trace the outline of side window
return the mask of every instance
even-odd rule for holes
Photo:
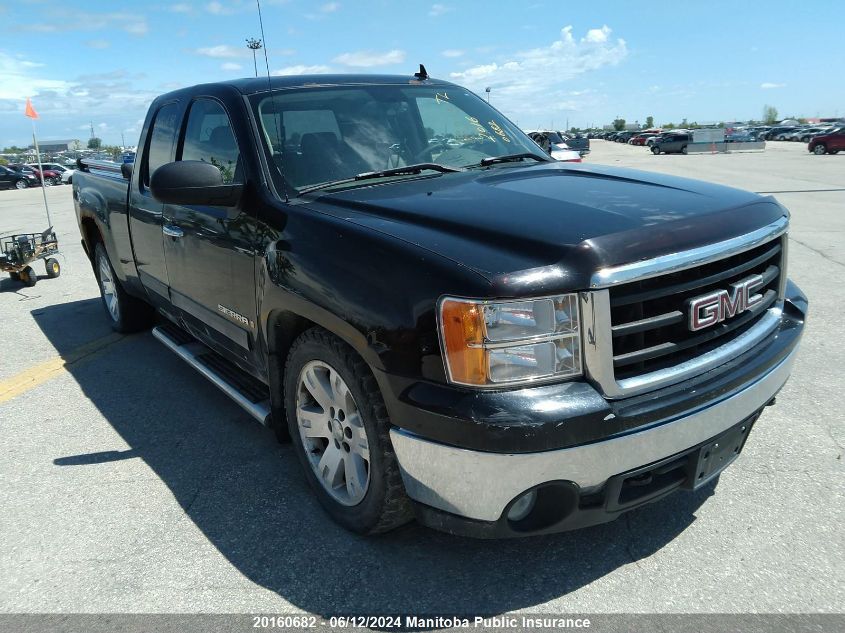
[[[243,175],[239,160],[239,151],[228,115],[220,103],[210,99],[197,99],[190,107],[181,156],[180,160],[192,160],[210,163],[220,170],[224,184],[243,183]]]
[[[178,107],[175,103],[164,105],[156,114],[148,143],[148,150],[142,166],[143,187],[148,187],[151,174],[159,167],[173,160],[174,142],[176,134]]]

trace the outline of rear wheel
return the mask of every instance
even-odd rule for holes
[[[57,259],[53,258],[48,258],[45,263],[46,271],[48,278],[56,278],[60,276],[61,272],[61,268],[59,263]]]
[[[19,280],[27,286],[31,287],[35,286],[38,280],[37,274],[35,272],[30,266],[26,266],[19,274]]]
[[[813,149],[813,153],[817,155],[821,155],[825,154],[827,150],[825,145],[821,143],[818,143]]]
[[[15,181],[15,188],[20,189],[18,190],[26,189],[28,186],[26,180],[22,179]]]
[[[409,521],[412,517],[411,505],[405,494],[398,465],[389,436],[390,424],[382,398],[370,368],[348,345],[322,329],[314,328],[302,334],[293,345],[286,363],[284,393],[289,433],[309,484],[326,512],[347,529],[362,534],[385,532]]]
[[[688,155],[688,148],[685,144],[681,149],[682,154],[686,155],[687,153]]]
[[[152,308],[145,302],[126,293],[116,276],[105,249],[102,243],[98,242],[95,248],[94,267],[104,306],[111,320],[112,327],[116,332],[127,333],[134,332],[146,329],[152,324],[154,314]]]

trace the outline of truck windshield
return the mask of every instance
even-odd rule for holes
[[[469,91],[455,86],[375,85],[284,89],[252,96],[252,103],[277,189],[294,194],[321,184],[345,181],[341,186],[360,186],[379,181],[374,179],[347,182],[360,174],[383,171],[425,163],[457,169],[481,165],[484,158],[530,153],[544,160],[548,159],[539,147],[497,111]],[[391,178],[419,177],[405,172],[384,177]]]

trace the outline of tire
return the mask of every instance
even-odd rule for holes
[[[816,155],[822,155],[826,153],[826,146],[822,143],[818,143],[813,149],[813,153]]]
[[[309,485],[323,508],[338,523],[357,534],[374,534],[388,531],[410,521],[413,516],[410,502],[405,493],[398,465],[389,435],[390,424],[380,391],[369,367],[349,346],[333,335],[319,328],[313,328],[303,333],[293,344],[285,365],[284,396],[289,433]],[[312,390],[309,384],[323,386]],[[335,476],[329,472],[333,465]]]
[[[688,153],[688,148],[685,144],[681,149],[681,153],[685,155],[689,154]]]
[[[116,276],[102,242],[96,242],[94,254],[94,268],[103,303],[111,322],[112,329],[120,333],[129,333],[145,330],[152,324],[154,315],[152,308],[145,302],[126,293]]]
[[[48,258],[45,263],[46,273],[48,278],[56,278],[60,276],[61,272],[61,267],[57,259],[53,258]]]
[[[54,177],[52,180],[52,184],[55,186],[61,185],[62,183],[61,178],[59,177]]]
[[[36,285],[38,280],[37,274],[35,272],[30,266],[26,266],[19,274],[19,279],[25,286],[32,287]]]
[[[20,179],[15,182],[14,185],[16,189],[21,190],[28,188],[28,184],[25,179]]]
[[[840,150],[829,150],[829,153],[833,155],[837,155]]]
[[[659,147],[660,146],[652,145],[651,150],[654,155],[658,155],[662,152],[661,151]]]

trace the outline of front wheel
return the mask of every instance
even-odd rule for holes
[[[151,307],[146,303],[126,293],[116,276],[105,249],[102,243],[98,242],[95,248],[94,267],[101,294],[102,301],[111,320],[112,329],[121,333],[130,333],[145,329],[151,325],[154,315]]]
[[[688,149],[686,145],[681,148],[682,155],[683,154],[685,155],[688,154]]]
[[[825,145],[820,143],[816,145],[813,149],[813,153],[816,155],[822,155],[826,153],[826,147]]]
[[[46,271],[48,278],[56,278],[60,276],[61,272],[61,268],[59,263],[57,259],[53,258],[48,258],[45,263]]]
[[[22,179],[21,179],[15,182],[15,188],[19,190],[27,189],[28,185],[26,181]]]
[[[654,144],[651,148],[652,153],[655,155],[659,155],[661,151],[659,147],[655,145]]]
[[[300,335],[289,353],[285,369],[284,392],[289,433],[309,484],[325,511],[338,523],[358,534],[371,534],[388,531],[409,521],[412,517],[411,505],[405,493],[398,465],[389,436],[390,425],[380,391],[369,367],[350,347],[333,335],[319,328],[313,328]]]

